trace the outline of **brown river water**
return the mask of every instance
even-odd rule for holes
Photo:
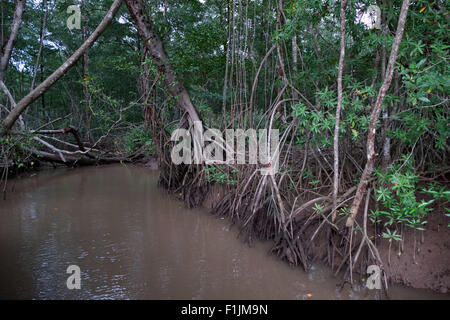
[[[109,166],[51,170],[9,181],[6,201],[0,198],[0,299],[305,299],[309,293],[312,299],[379,299],[384,297],[378,290],[368,290],[360,287],[339,289],[340,278],[332,276],[328,268],[317,265],[308,273],[288,265],[269,253],[270,243],[256,242],[250,247],[237,238],[238,230],[226,220],[215,217],[203,209],[187,210],[182,203],[157,186],[158,172],[135,166]],[[390,288],[391,299],[449,299],[449,295],[444,295],[428,291],[395,286]],[[81,271],[81,289],[68,290],[66,281],[69,276],[66,271],[69,265],[78,265]]]

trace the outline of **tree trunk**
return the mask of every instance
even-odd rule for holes
[[[371,115],[368,132],[367,143],[367,161],[354,198],[350,212],[350,216],[347,218],[346,225],[348,227],[352,227],[363,197],[367,188],[368,182],[372,174],[376,156],[378,155],[375,151],[375,141],[376,125],[382,108],[382,104],[391,82],[395,63],[401,42],[406,21],[410,0],[403,0],[396,33],[388,64],[385,75],[385,78],[379,92],[376,102]]]
[[[40,36],[40,43],[35,65],[32,81],[30,90],[33,90],[35,86],[36,78],[39,65],[40,61],[41,54],[43,49],[43,44],[45,33],[45,29],[48,13],[48,7],[47,0],[43,0],[43,7],[45,10],[44,15],[42,19],[41,29]]]
[[[170,94],[176,101],[179,108],[188,114],[188,122],[192,125],[194,121],[200,121],[200,117],[195,107],[191,101],[189,95],[181,81],[180,81],[172,70],[167,53],[165,51],[162,41],[154,30],[150,19],[146,16],[143,5],[141,0],[124,0],[137,29],[145,45],[156,65],[160,73],[164,75],[164,82]]]
[[[86,50],[83,55],[83,92],[85,108],[84,112],[86,135],[86,140],[92,143],[91,128],[90,122],[91,122],[90,100],[88,88],[88,50]],[[81,5],[82,25],[82,38],[83,44],[86,40],[87,28],[86,26],[87,22],[85,14],[86,13],[85,4],[84,0],[81,0]]]
[[[8,39],[2,47],[0,61],[0,80],[3,80],[5,75],[14,46],[18,35],[19,29],[21,22],[25,4],[25,0],[17,0],[14,15],[13,21],[11,25],[10,33]]]
[[[387,104],[382,114],[383,126],[382,130],[383,142],[382,171],[385,172],[391,161],[391,150],[390,152],[391,146],[390,139],[387,134],[390,126],[389,113],[389,107]],[[389,3],[383,9],[381,20],[382,36],[386,36],[389,28],[388,22],[386,16],[387,16],[386,12],[389,7]],[[382,80],[384,81],[386,74],[386,47],[383,43],[382,50]],[[380,7],[382,4],[380,2]]]
[[[294,36],[292,38],[292,67],[294,75],[294,79],[297,75],[298,69],[297,48],[297,36],[295,33]],[[293,95],[293,99],[296,100],[298,99],[298,94],[294,89],[292,95]],[[295,88],[295,83],[294,86]]]
[[[346,22],[345,15],[345,11],[347,4],[347,0],[341,0],[340,17],[340,56],[339,61],[337,82],[338,90],[338,97],[336,113],[335,121],[334,140],[334,169],[333,192],[333,203],[332,222],[334,222],[336,218],[337,197],[338,193],[339,185],[339,135],[340,115],[342,107],[343,90],[342,81],[343,72],[344,68],[345,50],[345,26]]]

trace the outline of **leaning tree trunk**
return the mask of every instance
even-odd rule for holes
[[[191,101],[189,95],[181,81],[180,81],[172,70],[167,53],[165,51],[162,41],[155,31],[151,21],[145,14],[144,7],[141,0],[125,0],[126,6],[127,6],[139,34],[143,41],[145,46],[155,63],[160,73],[164,75],[165,84],[171,96],[175,98],[178,106],[182,111],[187,113],[189,122],[191,124],[195,121],[200,121],[200,116]]]
[[[194,130],[193,122],[202,121],[195,107],[192,103],[188,93],[183,84],[178,78],[172,70],[167,53],[165,51],[164,46],[160,38],[154,30],[151,20],[146,16],[143,5],[141,0],[124,0],[127,6],[138,32],[144,43],[145,47],[150,55],[158,70],[160,75],[164,77],[164,81],[170,96],[174,98],[178,107],[183,113],[187,114],[187,120],[191,130]],[[207,183],[202,179],[197,179],[203,167],[198,165],[193,166],[180,164],[176,166],[171,160],[169,147],[166,147],[167,139],[164,132],[152,132],[152,135],[166,141],[154,141],[163,146],[162,151],[164,154],[158,156],[162,160],[160,164],[160,177],[159,184],[170,190],[177,190],[181,195],[188,207],[198,206],[202,203],[208,188]],[[200,142],[194,139],[194,148],[199,147]],[[186,118],[182,117],[182,126],[186,125]],[[161,125],[159,130],[163,130]]]
[[[9,36],[5,42],[0,42],[1,46],[2,45],[0,53],[0,87],[10,102],[11,108],[12,110],[16,105],[15,100],[9,91],[6,85],[3,81],[15,43],[16,43],[23,14],[26,0],[20,0],[16,2],[14,15],[13,20],[11,24]],[[19,117],[19,122],[21,129],[25,129],[25,124],[22,118],[23,117]]]
[[[25,0],[17,0],[13,20],[11,25],[10,32],[8,39],[4,44],[1,49],[0,66],[0,80],[3,81],[9,62],[18,34],[20,25],[21,24],[23,12],[24,12]]]
[[[4,136],[12,127],[24,110],[32,103],[42,95],[56,83],[68,70],[74,66],[79,59],[83,56],[84,52],[94,44],[97,39],[109,25],[120,7],[122,3],[122,0],[115,0],[106,15],[96,29],[75,53],[67,60],[55,71],[38,86],[19,101],[4,120],[0,126],[0,136]],[[3,59],[1,65],[3,68]]]
[[[401,42],[406,21],[410,0],[403,0],[396,33],[388,64],[385,75],[384,81],[381,87],[373,110],[371,115],[368,132],[367,143],[367,161],[361,178],[351,207],[350,214],[346,222],[346,227],[352,227],[360,206],[362,200],[367,188],[368,182],[372,174],[375,162],[375,159],[378,154],[375,151],[375,137],[377,121],[381,111],[383,102],[390,85],[393,75],[395,63]]]

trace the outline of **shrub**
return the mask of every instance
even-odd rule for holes
[[[381,217],[386,218],[385,226],[389,226],[395,224],[404,224],[409,227],[419,230],[423,230],[426,223],[426,216],[432,210],[428,206],[436,200],[434,199],[417,201],[416,194],[419,189],[417,185],[419,176],[414,173],[414,168],[408,158],[403,157],[404,163],[402,164],[395,163],[388,167],[385,173],[382,173],[381,170],[376,170],[375,174],[378,178],[379,186],[376,190],[376,200],[382,203],[385,210],[377,210],[371,213],[370,217],[373,222],[379,222]]]
[[[144,147],[143,153],[147,156],[151,154],[156,152],[153,144],[151,135],[149,130],[145,130],[139,127],[135,127],[130,130],[125,137],[125,147],[128,153],[132,153],[138,150],[143,147]]]

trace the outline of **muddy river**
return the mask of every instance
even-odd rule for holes
[[[237,238],[237,229],[226,220],[215,217],[203,209],[187,210],[184,204],[157,187],[158,172],[135,166],[109,166],[51,170],[9,181],[6,200],[0,199],[0,299],[306,299],[310,293],[310,299],[379,299],[384,297],[376,290],[345,287],[341,292],[337,286],[341,280],[332,276],[326,267],[315,265],[309,274],[298,268],[292,268],[269,253],[270,243],[257,242],[250,248]],[[390,289],[391,299],[448,299],[449,295],[397,286]],[[74,264],[80,268],[80,289],[69,290],[67,286],[67,268]]]

